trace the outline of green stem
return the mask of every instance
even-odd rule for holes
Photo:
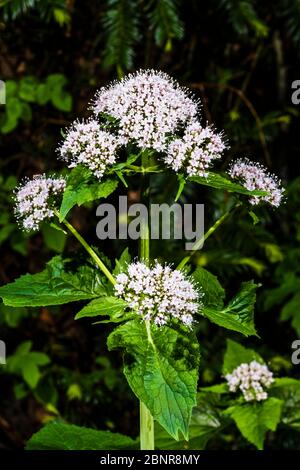
[[[229,216],[231,213],[241,205],[241,203],[239,202],[233,206],[216,221],[213,225],[194,245],[190,253],[185,257],[182,260],[178,265],[176,269],[181,270],[190,260],[197,251],[201,248],[203,244],[217,229]]]
[[[107,278],[113,285],[117,282],[111,273],[104,264],[96,253],[84,239],[70,223],[65,219],[61,221],[75,237],[81,244],[99,267],[103,273]],[[55,210],[55,214],[59,219],[59,213]]]
[[[140,450],[154,450],[154,421],[150,412],[144,403],[140,400]],[[139,257],[145,264],[149,265],[150,259],[150,250],[149,227],[149,220],[144,220],[141,225],[141,234],[139,250]],[[142,186],[141,190],[144,201],[149,197],[149,176],[144,175],[142,179]],[[151,329],[150,320],[145,321],[148,340],[151,345],[154,346],[151,334]],[[147,156],[142,156],[142,166],[147,168]]]
[[[153,418],[150,412],[144,403],[140,401],[140,450],[154,450],[154,423]]]

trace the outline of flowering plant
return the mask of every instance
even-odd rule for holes
[[[201,244],[235,211],[244,205],[251,210],[253,205],[264,203],[277,207],[282,200],[283,191],[278,180],[261,167],[246,160],[238,160],[231,167],[227,175],[210,171],[214,162],[219,160],[228,145],[222,133],[200,122],[200,104],[166,74],[153,71],[141,71],[98,91],[92,105],[92,117],[86,121],[75,121],[67,131],[58,150],[59,157],[72,170],[65,176],[37,175],[17,188],[15,196],[17,218],[22,228],[28,231],[38,230],[41,224],[50,222],[59,230],[66,229],[78,240],[90,257],[76,270],[72,269],[70,260],[56,255],[41,273],[22,276],[14,282],[0,288],[0,295],[7,306],[37,306],[58,305],[78,301],[90,301],[77,314],[75,318],[92,317],[105,317],[100,321],[118,324],[108,337],[108,350],[122,349],[124,353],[124,373],[132,390],[140,401],[140,415],[141,423],[140,444],[142,449],[154,449],[154,420],[174,439],[188,439],[192,409],[196,405],[198,372],[200,353],[196,327],[200,318],[205,318],[220,326],[247,336],[256,334],[253,317],[256,286],[252,281],[243,284],[236,296],[226,303],[224,290],[215,276],[202,267],[193,268],[192,257]],[[230,192],[236,196],[236,203],[221,215],[176,267],[151,258],[148,220],[144,220],[139,245],[139,260],[132,259],[127,248],[112,267],[78,232],[67,217],[73,207],[110,196],[121,181],[127,189],[133,179],[140,178],[142,200],[149,203],[151,195],[150,174],[175,172],[178,179],[177,201],[185,186],[191,183]],[[243,364],[226,376],[231,392],[241,388],[246,400],[265,400],[265,389],[273,382],[270,373],[257,362]]]

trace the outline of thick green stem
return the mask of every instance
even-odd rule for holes
[[[203,244],[217,229],[229,216],[233,211],[234,210],[241,205],[241,203],[237,203],[237,204],[233,206],[216,221],[203,236],[194,245],[190,253],[185,257],[182,260],[178,265],[176,269],[181,270],[190,260],[197,251],[201,248]]]
[[[153,418],[150,412],[144,403],[140,401],[140,450],[154,450],[154,423]]]
[[[70,223],[65,219],[62,222],[81,244],[99,267],[100,269],[110,282],[114,285],[117,282],[111,273],[96,253],[84,239]],[[59,214],[55,212],[58,217],[59,219]]]
[[[140,401],[140,450],[154,450],[154,421],[150,412],[144,403]],[[141,227],[141,234],[139,250],[139,257],[144,263],[148,265],[150,260],[150,250],[149,227],[149,220],[143,220]],[[143,177],[141,192],[143,201],[146,202],[149,195],[149,177],[145,175]],[[148,340],[153,346],[153,341],[151,335],[151,328],[149,320],[145,321],[147,332]],[[147,168],[146,156],[142,156],[142,161],[143,167]]]

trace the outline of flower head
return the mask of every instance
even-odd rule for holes
[[[262,365],[255,360],[249,363],[242,363],[230,374],[226,375],[226,379],[231,392],[235,392],[239,389],[243,394],[246,401],[261,401],[267,399],[268,395],[265,389],[269,388],[274,381],[272,372],[268,368],[266,365]]]
[[[119,145],[118,139],[113,135],[106,131],[102,130],[98,121],[91,119],[85,122],[75,121],[69,129],[65,139],[58,150],[59,154],[65,161],[69,162],[69,167],[74,167],[81,164],[90,169],[98,179],[101,179],[107,167],[115,163],[116,159],[116,152]]]
[[[195,121],[188,125],[184,133],[183,138],[172,140],[168,146],[165,161],[173,170],[177,171],[183,169],[187,172],[188,176],[205,176],[205,172],[211,165],[213,161],[220,158],[225,148],[225,144],[221,133],[217,133],[210,127],[203,128],[199,122]]]
[[[118,132],[123,144],[130,142],[137,144],[140,148],[148,148],[160,151],[165,150],[167,137],[175,132],[179,127],[184,125],[197,116],[198,104],[190,98],[186,90],[182,88],[165,73],[147,70],[130,75],[119,82],[114,83],[107,88],[100,89],[95,98],[93,109],[96,115],[101,113],[110,115],[118,121]]]
[[[173,319],[177,319],[187,326],[191,326],[193,322],[193,315],[199,310],[199,299],[202,295],[180,270],[173,270],[168,266],[163,266],[157,262],[153,267],[149,267],[145,264],[141,262],[136,262],[129,265],[127,272],[119,274],[116,279],[115,291],[117,296],[122,298],[128,302],[129,306],[146,320],[151,320],[158,326],[163,326]]]
[[[229,175],[233,178],[239,179],[246,189],[251,190],[259,190],[268,192],[269,194],[265,196],[254,196],[250,198],[250,203],[255,205],[263,201],[267,202],[273,206],[277,207],[281,204],[284,192],[284,191],[279,180],[276,176],[269,173],[267,171],[262,165],[252,162],[246,158],[247,159],[239,159],[232,164],[229,171]]]
[[[53,210],[57,196],[64,191],[66,183],[64,178],[51,178],[43,174],[41,175],[35,175],[32,180],[28,180],[16,190],[15,197],[15,213],[18,220],[26,231],[33,231],[38,230],[40,224],[43,220],[51,218],[54,214]]]

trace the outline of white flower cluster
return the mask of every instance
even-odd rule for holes
[[[122,298],[128,302],[129,306],[146,320],[151,320],[158,326],[162,326],[168,323],[173,318],[177,319],[187,326],[191,327],[193,320],[193,316],[198,310],[200,306],[199,301],[202,294],[184,275],[180,270],[173,270],[168,266],[163,266],[157,262],[153,267],[149,267],[141,262],[136,262],[129,265],[126,273],[119,274],[116,278],[115,292],[117,296]]]
[[[38,229],[41,222],[46,219],[50,218],[54,215],[53,206],[57,195],[64,191],[66,183],[64,178],[51,178],[44,174],[40,175],[35,175],[32,180],[28,180],[21,186],[17,190],[15,194],[15,212],[18,220],[26,231],[33,231]]]
[[[85,122],[76,121],[70,128],[67,133],[66,138],[58,150],[59,154],[65,161],[69,162],[69,167],[75,167],[80,164],[85,166],[90,169],[97,178],[101,179],[108,166],[114,164],[116,160],[116,154],[119,144],[118,138],[106,131],[102,130],[98,121],[91,119]]]
[[[254,163],[247,159],[239,159],[233,163],[229,170],[229,175],[233,178],[239,179],[247,190],[259,190],[268,192],[269,194],[265,196],[254,196],[250,198],[250,203],[255,205],[262,201],[268,202],[270,204],[277,207],[281,204],[284,192],[284,191],[278,178],[270,173],[261,165],[257,163]]]
[[[203,128],[199,122],[195,121],[188,125],[184,133],[183,138],[172,140],[168,146],[167,153],[164,159],[165,161],[173,170],[177,171],[184,168],[186,171],[188,176],[205,176],[207,170],[215,159],[219,159],[226,146],[223,140],[221,133],[217,133],[210,127]]]
[[[270,387],[274,381],[273,374],[266,365],[262,365],[255,360],[249,363],[243,363],[239,366],[230,374],[226,375],[226,379],[231,392],[235,392],[239,389],[241,390],[246,401],[261,401],[267,399],[268,395],[265,389]]]
[[[187,91],[181,87],[166,74],[150,70],[135,73],[112,85],[99,91],[96,96],[93,107],[94,113],[97,115],[101,113],[110,115],[118,121],[118,131],[122,144],[133,142],[143,149],[148,148],[163,152],[166,148],[167,137],[196,117],[198,108],[198,104],[188,96]]]

